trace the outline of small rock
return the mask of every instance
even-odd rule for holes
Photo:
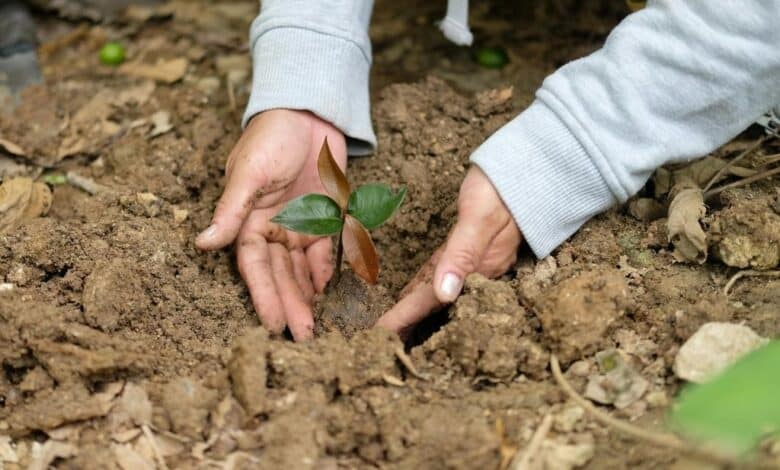
[[[13,291],[15,288],[14,284],[10,283],[0,283],[0,293],[9,292]]]
[[[674,364],[674,372],[681,379],[696,383],[703,383],[713,378],[743,356],[767,343],[769,340],[758,335],[749,327],[736,324],[716,322],[703,324],[683,345],[678,352]]]
[[[649,386],[648,382],[628,364],[619,351],[613,349],[600,352],[596,354],[601,374],[591,377],[586,387],[584,396],[593,401],[604,404],[611,404],[620,409],[625,408],[640,399]]]
[[[662,218],[666,215],[666,211],[663,205],[656,200],[651,198],[638,198],[630,202],[628,208],[629,214],[640,221],[649,222]]]
[[[159,198],[152,193],[146,192],[141,193],[136,193],[136,199],[137,203],[143,208],[145,214],[149,217],[156,217],[160,213],[162,204]]]
[[[585,411],[582,407],[574,405],[575,406],[568,406],[559,413],[554,416],[553,426],[556,431],[564,433],[572,432],[575,428],[576,424],[582,419],[585,414]]]
[[[199,90],[208,96],[212,96],[219,90],[220,86],[220,81],[218,77],[210,76],[208,77],[204,77],[197,81],[195,86]]]
[[[547,257],[539,261],[534,268],[533,276],[536,281],[543,284],[549,283],[552,279],[557,270],[557,263],[555,258],[551,256],[547,256]]]
[[[169,112],[164,110],[161,110],[154,113],[150,118],[150,122],[152,123],[153,127],[150,132],[148,137],[153,138],[162,135],[171,131],[174,127],[171,121],[171,116]]]
[[[593,443],[586,442],[575,444],[564,444],[547,438],[543,443],[540,451],[543,458],[545,469],[556,470],[569,470],[583,466],[589,462],[593,457],[595,453],[595,447]]]
[[[650,392],[645,396],[645,400],[650,408],[665,408],[668,404],[668,398],[664,390],[656,390],[651,392]]]
[[[189,212],[188,210],[177,208],[173,208],[173,215],[174,223],[175,225],[179,225],[181,224],[188,218]]]
[[[591,365],[588,361],[584,360],[580,360],[575,362],[571,365],[567,371],[567,373],[577,377],[587,377],[590,373],[591,369]]]

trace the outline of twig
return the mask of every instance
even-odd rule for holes
[[[726,190],[744,186],[763,179],[768,178],[777,174],[780,174],[780,167],[775,168],[758,173],[750,177],[745,178],[705,192],[704,199],[706,200]]]
[[[399,360],[406,368],[410,372],[412,376],[422,380],[428,380],[428,377],[420,373],[416,368],[412,362],[410,358],[401,347],[397,347],[394,351],[396,356]]]
[[[527,470],[531,468],[531,464],[533,460],[538,454],[542,444],[549,432],[552,424],[552,415],[548,413],[544,417],[540,425],[536,430],[524,452],[522,454],[518,452],[509,467],[510,470]]]
[[[776,154],[769,155],[765,157],[764,156],[763,165],[770,165],[777,162],[780,162],[780,153]]]
[[[724,175],[728,170],[728,169],[734,165],[746,156],[750,154],[767,140],[770,136],[762,136],[753,144],[736,157],[728,162],[711,178],[702,191],[706,193],[710,189],[714,183],[718,181],[720,177]]]
[[[738,280],[743,277],[750,276],[761,276],[776,277],[780,277],[780,270],[766,271],[747,270],[743,270],[736,273],[727,283],[724,288],[724,296],[728,296],[730,290],[736,282]]]
[[[674,435],[649,431],[643,429],[612,417],[606,413],[598,409],[590,402],[577,393],[564,377],[561,371],[559,362],[556,356],[552,355],[550,361],[552,373],[557,383],[570,398],[603,424],[634,438],[662,447],[669,448],[705,461],[723,465],[735,465],[740,463],[736,458],[720,453],[714,449],[694,447],[682,441]]]
[[[168,468],[164,458],[158,446],[155,438],[147,424],[142,425],[142,430],[151,447],[159,466],[163,470],[167,470]]]
[[[66,172],[66,178],[69,184],[73,186],[83,190],[91,195],[94,195],[105,190],[105,187],[97,183],[92,179],[78,174],[72,171]]]

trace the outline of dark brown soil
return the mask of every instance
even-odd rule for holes
[[[375,20],[374,117],[380,147],[374,156],[350,161],[349,178],[355,183],[379,181],[408,188],[408,198],[395,218],[373,234],[383,262],[378,287],[367,287],[346,272],[344,281],[321,306],[316,339],[302,345],[268,335],[257,320],[230,251],[203,254],[194,248],[194,236],[206,225],[223,186],[223,162],[240,132],[239,115],[247,96],[246,78],[234,87],[237,106],[233,109],[222,73],[246,68],[244,34],[256,3],[179,2],[173,18],[138,19],[110,26],[87,25],[82,35],[43,59],[47,85],[29,91],[24,105],[10,115],[0,115],[0,136],[24,148],[28,165],[78,173],[100,185],[95,196],[67,184],[54,186],[51,211],[0,236],[0,283],[13,286],[0,294],[0,440],[8,435],[18,462],[5,461],[6,468],[26,468],[43,449],[59,449],[58,468],[160,468],[160,458],[171,468],[501,468],[503,460],[524,449],[545,414],[555,419],[541,452],[547,468],[666,468],[678,461],[678,455],[627,439],[587,418],[551,380],[548,365],[551,352],[562,358],[567,376],[580,392],[596,370],[594,354],[619,347],[650,385],[644,397],[625,409],[603,408],[647,428],[662,428],[666,404],[680,387],[671,369],[676,349],[706,321],[744,322],[766,338],[780,335],[780,279],[744,278],[726,299],[722,288],[734,270],[713,259],[702,265],[675,264],[665,239],[663,221],[639,222],[619,207],[594,219],[550,257],[538,262],[525,250],[513,270],[498,281],[469,277],[463,297],[440,315],[441,327],[425,329],[406,353],[399,337],[370,327],[443,240],[456,215],[455,202],[471,150],[528,104],[544,75],[562,63],[596,48],[625,10],[562,1],[515,7],[478,1],[472,16],[479,41],[507,46],[512,63],[501,71],[479,69],[465,51],[447,44],[432,25],[442,9],[417,2],[377,2]],[[727,240],[751,236],[757,252],[746,253],[745,268],[777,261],[778,231],[766,229],[777,222],[777,182],[765,182],[724,193],[712,206],[718,257],[725,258]],[[126,41],[131,60],[189,59],[186,75],[174,85],[144,81],[98,65],[96,49],[106,37]],[[42,34],[48,45],[75,29],[75,24],[48,19]],[[167,110],[173,130],[151,138],[151,115]],[[727,157],[755,136],[742,136],[717,153]],[[577,452],[587,457],[576,465],[563,462]],[[398,358],[408,353],[413,371]],[[235,63],[217,66],[227,56]]]

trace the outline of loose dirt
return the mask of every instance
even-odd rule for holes
[[[382,260],[378,287],[366,287],[348,273],[332,298],[321,302],[316,339],[300,345],[268,334],[258,322],[229,250],[206,254],[194,249],[194,237],[206,225],[224,184],[223,169],[227,154],[240,133],[239,116],[248,91],[246,60],[217,65],[217,58],[246,55],[244,37],[255,3],[174,2],[173,13],[141,15],[111,26],[89,26],[65,48],[54,47],[76,25],[49,18],[41,34],[52,52],[43,59],[47,85],[29,90],[24,104],[11,115],[0,115],[0,137],[19,146],[27,158],[14,160],[82,183],[51,185],[51,207],[45,216],[19,218],[0,232],[0,284],[0,350],[0,454],[7,468],[25,468],[45,453],[57,468],[163,468],[262,468],[502,468],[528,441],[546,414],[554,424],[537,457],[549,468],[666,468],[680,456],[629,440],[591,421],[552,381],[548,367],[551,352],[559,355],[571,383],[582,393],[589,379],[599,374],[595,353],[616,347],[649,385],[641,398],[620,409],[603,408],[644,427],[661,428],[668,403],[680,385],[672,370],[676,350],[701,324],[711,321],[744,322],[764,337],[780,336],[780,279],[745,277],[726,299],[722,288],[735,271],[713,257],[705,265],[675,263],[665,232],[665,220],[638,221],[622,206],[595,218],[550,257],[538,262],[525,250],[514,268],[499,280],[470,276],[461,299],[426,323],[407,346],[393,334],[369,327],[445,238],[455,218],[458,187],[468,167],[468,156],[484,139],[528,105],[543,76],[562,63],[593,50],[625,11],[615,7],[578,7],[562,1],[514,8],[482,2],[474,7],[475,32],[480,41],[509,47],[510,65],[501,71],[479,69],[465,51],[448,44],[431,25],[441,9],[410,2],[376,2],[373,116],[380,146],[375,156],[351,160],[348,175],[352,183],[380,182],[409,188],[401,211],[373,234]],[[719,195],[704,222],[717,257],[733,266],[767,269],[778,263],[777,182],[766,181]],[[96,49],[107,38],[124,38],[132,61],[187,60],[185,77],[171,85],[99,66]],[[749,132],[715,153],[728,158],[757,137]],[[169,113],[170,124],[160,128],[160,110]]]

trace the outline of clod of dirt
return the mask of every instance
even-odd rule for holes
[[[228,365],[234,395],[250,415],[255,415],[263,411],[266,406],[266,400],[265,396],[267,377],[266,358],[269,347],[269,334],[264,328],[255,328],[236,340],[233,345],[231,358]]]
[[[696,383],[702,383],[706,382],[714,377],[745,355],[770,341],[757,335],[750,327],[737,324],[713,322],[705,324],[690,338],[683,345],[677,354],[674,364],[674,372],[681,379]]]
[[[656,200],[652,198],[638,198],[631,201],[628,206],[628,210],[630,215],[639,220],[645,222],[650,222],[665,217],[666,213],[664,206]]]
[[[134,383],[127,383],[122,393],[119,397],[109,417],[113,429],[119,429],[150,424],[152,421],[153,408],[146,390],[141,386]]]
[[[541,459],[544,463],[542,468],[552,470],[570,470],[584,466],[592,459],[595,453],[595,444],[591,435],[588,434],[581,442],[573,443],[566,443],[565,438],[560,438],[546,439],[542,444],[540,451]]]
[[[206,387],[196,379],[188,377],[183,377],[167,384],[163,390],[162,404],[166,411],[174,431],[183,435],[193,438],[202,439],[210,411],[216,406],[218,398],[217,391]]]
[[[91,273],[85,278],[82,300],[85,319],[90,326],[109,332],[116,330],[120,325],[127,325],[140,316],[147,314],[150,306],[150,300],[141,280],[137,273],[132,270],[133,265],[129,260],[121,258],[115,258],[110,260],[98,262]]]
[[[628,362],[618,350],[613,349],[596,353],[596,359],[601,373],[590,378],[585,390],[584,397],[602,404],[612,404],[619,409],[625,408],[641,398],[650,385]]]
[[[436,364],[446,369],[456,367],[468,376],[484,376],[494,380],[510,380],[521,372],[533,377],[544,376],[549,355],[534,341],[526,336],[529,332],[525,311],[520,305],[513,289],[505,282],[489,280],[478,274],[467,276],[464,288],[464,293],[450,310],[450,321],[419,348],[423,354]]]
[[[679,261],[692,261],[701,264],[705,262],[707,257],[707,236],[701,226],[700,221],[706,214],[702,191],[698,185],[689,179],[685,179],[674,186],[670,192],[671,201],[669,206],[667,226],[668,241],[674,245],[674,257]]]
[[[5,180],[0,187],[0,234],[7,233],[29,220],[46,214],[51,206],[52,196],[48,186],[44,184],[25,177],[16,177]]]
[[[347,393],[354,388],[371,384],[383,384],[385,375],[400,376],[396,361],[395,350],[403,345],[395,333],[377,328],[367,330],[359,331],[348,341],[339,333],[332,333],[317,341],[300,344],[281,343],[270,350],[270,369],[268,381],[275,388],[303,389],[313,384],[324,384],[330,396],[338,392]]]
[[[568,279],[549,289],[538,293],[536,297],[529,299],[534,305],[544,332],[557,346],[558,357],[564,363],[569,363],[596,351],[604,341],[609,327],[627,311],[635,306],[629,294],[629,287],[623,275],[617,270],[585,271],[572,278]]]
[[[340,281],[336,284],[329,285],[323,297],[319,300],[315,317],[315,334],[320,335],[337,330],[349,338],[359,331],[372,327],[376,322],[393,304],[393,300],[383,285],[370,285],[357,278],[351,270],[346,270],[341,273]]]
[[[715,215],[710,227],[711,244],[715,256],[729,266],[762,270],[772,269],[780,264],[780,215],[771,208],[771,200],[767,198],[739,198],[728,207],[722,210]]]

